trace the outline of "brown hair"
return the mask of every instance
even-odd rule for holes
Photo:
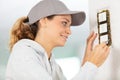
[[[26,17],[21,17],[23,18],[19,18],[15,23],[12,28],[10,35],[10,43],[9,41],[10,52],[12,49],[14,44],[18,41],[22,39],[29,39],[34,40],[35,36],[36,36],[37,30],[38,27],[36,23],[35,23],[31,25],[27,24],[28,20],[28,18]]]
[[[22,39],[29,39],[34,40],[36,36],[38,29],[38,22],[40,21],[38,21],[35,23],[30,25],[26,22],[30,22],[29,21],[28,17],[24,17],[20,18],[16,21],[11,30],[10,37],[9,45],[10,51],[12,51],[13,45],[18,41]],[[46,17],[49,19],[53,19],[54,15],[50,16]]]

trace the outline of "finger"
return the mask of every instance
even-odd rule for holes
[[[91,47],[89,43],[90,39],[94,34],[94,31],[92,31],[88,37],[87,40],[87,48],[85,49],[91,50]]]
[[[87,40],[88,42],[93,35],[94,35],[94,31],[92,31],[88,37]]]
[[[97,36],[97,34],[95,32],[90,38],[88,42],[88,45],[91,49],[93,46],[94,41]]]
[[[107,45],[106,47],[105,45],[104,50],[107,51],[109,47]]]
[[[101,48],[107,47],[106,43],[104,42],[103,41],[100,45],[100,47],[103,47]]]
[[[96,33],[92,33],[94,34],[90,36],[88,40],[88,43],[93,43],[95,39],[97,36],[97,34]]]
[[[109,54],[110,52],[110,47],[107,46],[105,50],[106,50],[105,54],[106,58]]]
[[[97,33],[93,33],[95,34],[90,38],[91,43],[93,43],[96,37],[97,37]]]

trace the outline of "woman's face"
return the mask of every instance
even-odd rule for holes
[[[58,46],[64,46],[64,45],[68,38],[71,33],[70,27],[71,25],[71,15],[56,15],[58,16],[54,16],[53,19],[48,20],[50,19],[46,19],[46,24],[45,35],[47,39],[48,41],[49,39],[49,43],[55,47]]]

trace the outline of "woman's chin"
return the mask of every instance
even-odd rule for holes
[[[64,47],[65,43],[62,43],[56,46],[57,47]]]

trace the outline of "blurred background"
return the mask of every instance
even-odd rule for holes
[[[5,72],[7,63],[9,56],[10,55],[8,46],[10,34],[9,34],[12,27],[15,21],[19,18],[23,16],[27,16],[27,15],[29,11],[36,3],[40,1],[41,0],[0,0],[0,80],[5,80]],[[87,18],[84,24],[80,26],[76,27],[72,27],[71,30],[72,30],[72,34],[69,38],[67,43],[66,43],[65,47],[59,47],[54,49],[53,52],[55,56],[56,60],[60,65],[62,68],[65,75],[68,79],[70,79],[77,73],[79,69],[82,56],[84,52],[84,50],[86,39],[88,35],[89,31],[89,20],[87,15]],[[62,1],[72,10],[81,10],[85,11],[88,16],[88,1],[86,0],[60,0]]]

